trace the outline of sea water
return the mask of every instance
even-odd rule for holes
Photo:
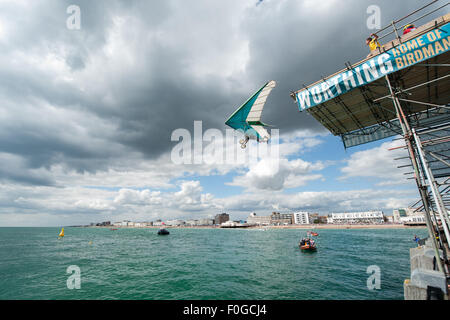
[[[170,229],[169,236],[157,236],[157,229],[121,229],[114,231],[107,228],[69,228],[65,229],[65,237],[58,240],[59,228],[0,228],[0,299],[217,299],[221,300],[250,299],[300,300],[307,299],[403,299],[403,280],[410,277],[409,248],[416,246],[413,236],[426,237],[426,228],[402,229],[319,229],[317,239],[318,249],[315,253],[301,252],[298,246],[299,240],[306,235],[306,231],[297,229],[269,229],[265,231],[256,229]],[[379,270],[379,289],[368,285],[373,270]],[[70,285],[75,275],[81,280],[79,290]],[[74,268],[78,270],[79,274],[73,272]]]

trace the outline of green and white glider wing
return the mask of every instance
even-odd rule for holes
[[[269,139],[270,135],[264,127],[268,125],[261,122],[261,115],[268,96],[272,90],[276,85],[276,81],[269,81],[262,87],[238,109],[233,113],[225,123],[225,124],[234,129],[242,132],[247,135],[253,135],[260,139]]]

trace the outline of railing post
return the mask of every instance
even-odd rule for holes
[[[394,21],[392,21],[392,26],[395,32],[397,38],[400,44],[401,42],[402,44],[401,37],[399,35]]]

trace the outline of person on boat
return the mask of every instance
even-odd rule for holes
[[[415,26],[413,24],[410,24],[406,25],[403,29],[403,35],[407,34],[408,33],[416,30]]]
[[[419,236],[418,238],[416,234],[414,237],[414,241],[417,243],[419,243],[420,240]]]

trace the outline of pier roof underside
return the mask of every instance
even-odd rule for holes
[[[423,145],[424,155],[427,161],[428,165],[432,171],[435,178],[443,178],[450,177],[450,124],[439,126],[430,130],[426,130],[419,134],[421,140]]]
[[[346,148],[382,139],[402,133],[386,79],[384,77],[348,92],[306,110],[333,134],[341,136]],[[442,124],[450,121],[450,111],[447,105],[450,97],[450,51],[396,72],[389,75],[390,81],[397,96],[401,102],[404,113],[409,119],[411,126],[419,129]]]

